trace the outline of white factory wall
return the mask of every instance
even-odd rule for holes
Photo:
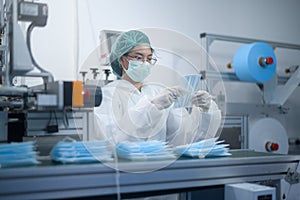
[[[250,1],[232,0],[154,0],[150,1],[142,0],[132,0],[128,1],[112,0],[108,1],[100,0],[40,0],[49,4],[49,19],[46,27],[34,30],[32,38],[34,55],[37,61],[45,68],[52,72],[57,80],[71,80],[80,77],[77,72],[83,68],[95,67],[99,64],[96,57],[90,62],[85,61],[99,45],[99,32],[104,29],[121,31],[138,28],[159,28],[173,30],[191,39],[200,44],[199,34],[204,32],[225,35],[296,44],[300,44],[300,14],[299,10],[300,0],[254,0]],[[287,104],[293,108],[288,116],[284,117],[283,123],[291,137],[300,137],[299,131],[299,123],[292,123],[300,117],[299,111],[299,93],[298,90]],[[229,101],[260,101],[259,92],[255,85],[247,86],[247,90],[243,89],[239,91],[239,85],[230,85],[227,92]],[[222,71],[229,60],[224,55],[234,53],[228,51],[228,48],[216,45],[213,56]],[[284,70],[282,65],[277,70],[280,75]],[[295,55],[289,61],[299,59],[299,54]],[[174,45],[181,46],[178,41],[174,41]],[[298,64],[293,62],[287,64]]]

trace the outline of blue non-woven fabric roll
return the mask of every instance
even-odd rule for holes
[[[235,72],[238,77],[241,81],[252,82],[265,82],[271,79],[276,72],[276,57],[274,52],[271,46],[266,43],[262,42],[253,43],[241,46],[236,52],[233,59],[233,64]],[[262,66],[260,63],[260,59],[265,59],[270,57],[273,62],[270,64],[266,64]]]

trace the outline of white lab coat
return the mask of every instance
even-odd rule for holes
[[[157,109],[155,105],[151,103],[151,99],[160,93],[165,88],[158,84],[148,83],[144,83],[140,92],[129,81],[123,80],[116,80],[102,88],[103,99],[101,105],[94,109],[94,126],[93,139],[101,140],[106,139],[114,143],[121,141],[155,140],[166,141],[172,145],[179,145],[186,144],[198,141],[204,138],[214,137],[221,123],[221,113],[216,104],[212,101],[209,111],[206,113],[201,112],[197,107],[193,107],[190,113],[184,108],[173,108],[172,106],[166,109],[162,110]]]
[[[155,105],[151,103],[151,99],[160,93],[165,88],[160,85],[148,83],[143,84],[141,91],[138,91],[137,88],[127,81],[123,80],[116,80],[102,88],[103,99],[101,105],[94,109],[94,123],[95,127],[93,135],[93,139],[101,140],[106,139],[116,144],[119,141],[157,140],[166,141],[171,145],[179,145],[186,144],[198,141],[204,138],[214,137],[221,122],[221,113],[216,104],[212,102],[211,107],[207,113],[201,112],[199,108],[193,107],[190,114],[185,108],[173,108],[173,106],[163,110],[159,110]],[[171,194],[162,196],[143,198],[138,198],[145,200],[158,200],[171,199],[175,200],[179,198],[179,194]]]

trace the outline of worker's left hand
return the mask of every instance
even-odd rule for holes
[[[191,100],[192,104],[195,105],[195,106],[200,108],[203,112],[207,112],[209,109],[211,104],[212,96],[207,92],[203,90],[199,90],[194,94],[192,95]]]

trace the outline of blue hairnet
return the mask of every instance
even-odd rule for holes
[[[119,60],[123,55],[127,53],[133,48],[137,46],[151,46],[150,43],[149,39],[143,32],[135,30],[130,30],[132,31],[125,32],[121,34],[120,35],[116,40],[114,44],[112,45],[110,57],[110,63],[113,70],[114,74],[121,78],[122,75],[122,67],[119,61]]]

